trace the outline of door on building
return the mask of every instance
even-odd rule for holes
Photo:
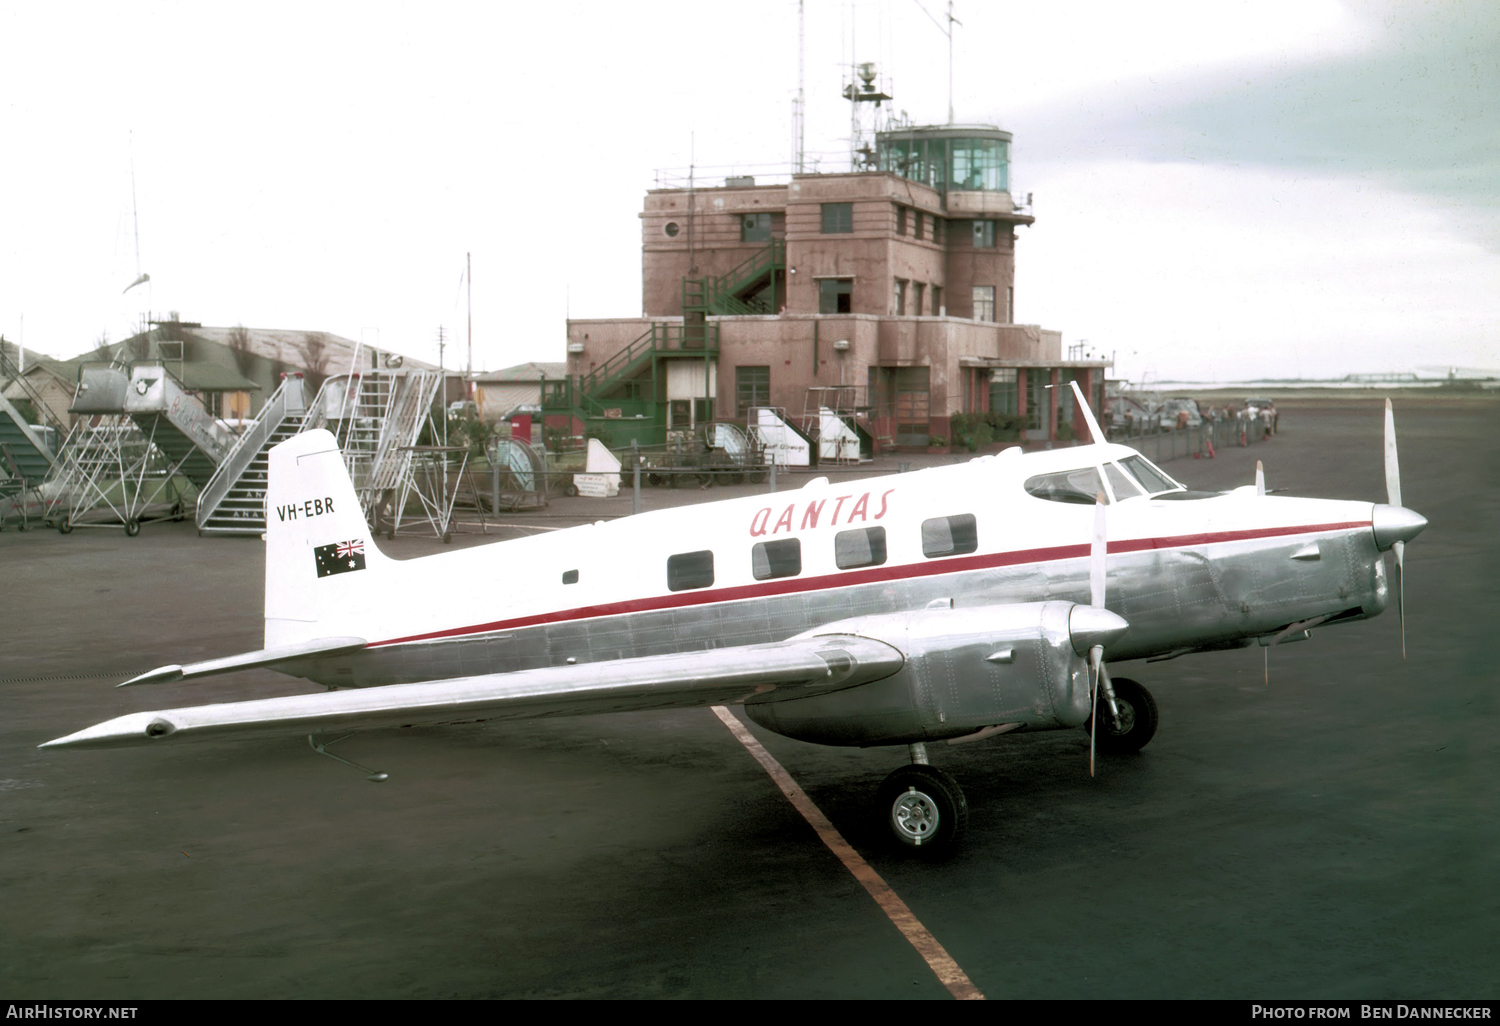
[[[892,369],[892,386],[895,420],[895,443],[902,446],[927,446],[929,439],[929,391],[930,367],[901,367]]]

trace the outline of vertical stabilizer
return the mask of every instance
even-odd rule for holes
[[[266,513],[265,643],[271,649],[327,636],[354,633],[362,612],[371,608],[380,581],[388,581],[391,562],[376,547],[334,436],[324,429],[302,433],[270,449]]]

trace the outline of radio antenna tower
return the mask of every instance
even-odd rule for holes
[[[795,173],[802,174],[805,170],[805,106],[804,83],[805,49],[804,0],[798,0],[798,89],[793,104],[793,165]]]

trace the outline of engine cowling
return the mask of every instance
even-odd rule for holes
[[[785,736],[821,744],[863,746],[959,738],[989,727],[1017,724],[1013,729],[1053,729],[1081,726],[1091,713],[1087,653],[1089,644],[1105,644],[1128,629],[1125,621],[1107,610],[1060,601],[952,609],[946,607],[854,618],[821,626],[802,637],[849,635],[872,638],[895,647],[906,657],[902,670],[882,680],[826,695],[776,701],[774,694],[745,702],[746,712],[759,724]]]

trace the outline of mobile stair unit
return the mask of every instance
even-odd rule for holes
[[[51,484],[47,517],[63,534],[82,526],[123,527],[127,535],[138,535],[141,524],[154,519],[183,519],[187,503],[175,480],[180,475],[200,489],[207,484],[235,441],[157,360],[133,364],[128,372],[117,365],[86,365],[80,369],[79,384],[71,411],[79,417],[63,451],[61,465]]]
[[[412,456],[424,426],[428,425],[441,381],[439,372],[418,370],[389,371],[371,370],[328,378],[302,420],[301,430],[324,428],[334,433],[367,520],[376,531],[399,519],[396,503],[414,484],[412,477]]]
[[[43,482],[55,472],[57,462],[52,452],[35,433],[15,406],[0,395],[0,529],[12,521],[24,532],[32,519],[41,519],[45,509],[42,487]]]
[[[257,535],[266,530],[266,496],[268,476],[268,455],[270,448],[300,432],[306,412],[303,375],[289,374],[264,406],[255,422],[244,431],[200,493],[197,504],[196,521],[200,534]]]

